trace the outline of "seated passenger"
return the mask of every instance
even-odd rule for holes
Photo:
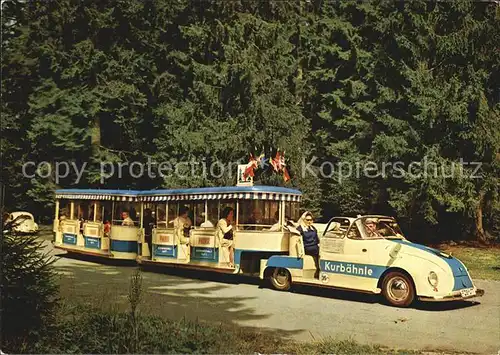
[[[104,230],[103,228],[104,237],[110,237],[111,224],[109,220],[106,220],[104,224]]]
[[[173,221],[174,233],[177,238],[180,244],[189,244],[189,232],[192,225],[191,219],[188,216],[189,208],[182,206],[179,211],[179,216]]]
[[[261,209],[255,208],[252,213],[248,220],[247,224],[251,225],[244,229],[253,230],[259,230],[263,228],[257,225],[262,224],[263,224]]]
[[[381,234],[378,232],[377,227],[377,219],[373,218],[367,218],[365,221],[366,234],[367,238],[371,239],[374,238],[383,238]]]
[[[123,211],[121,216],[122,218],[122,226],[134,226],[134,222],[130,217],[129,213],[125,211]]]
[[[59,220],[58,230],[61,232],[63,231],[63,227],[66,219],[67,219],[65,214],[64,213],[60,215]]]
[[[233,220],[234,212],[233,208],[229,207],[225,207],[221,215],[221,218],[217,224],[215,233],[215,237],[219,242],[220,247],[227,247],[229,252],[229,266],[234,268],[234,253],[233,232],[233,228],[232,224]]]
[[[302,236],[305,254],[313,257],[316,267],[316,271],[314,277],[318,279],[319,271],[319,239],[318,234],[316,229],[313,225],[313,217],[311,212],[307,211],[306,210],[299,220],[299,226],[297,229],[301,234]]]

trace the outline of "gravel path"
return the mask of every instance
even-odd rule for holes
[[[394,308],[381,304],[376,296],[307,287],[297,287],[291,292],[280,292],[261,287],[258,280],[236,276],[173,270],[168,271],[148,270],[142,271],[144,298],[141,308],[142,312],[178,319],[183,317],[255,328],[262,328],[301,340],[311,340],[329,336],[340,340],[351,338],[361,343],[380,344],[396,348],[469,352],[496,354],[500,349],[500,282],[495,281],[475,280],[477,286],[485,290],[485,296],[468,301],[451,303],[421,303],[410,309]],[[63,296],[96,303],[104,307],[116,307],[125,309],[130,277],[136,268],[132,266],[114,265],[97,263],[90,260],[72,259],[55,250],[47,242],[47,250],[54,254],[61,254],[55,265],[61,276],[61,291]]]

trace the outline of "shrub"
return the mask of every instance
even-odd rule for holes
[[[42,242],[36,240],[36,236],[30,235],[18,235],[12,229],[15,221],[4,226],[1,244],[1,281],[0,285],[1,309],[1,331],[2,337],[1,342],[2,350],[9,352],[27,352],[30,344],[34,344],[43,332],[50,332],[50,326],[54,320],[55,308],[57,304],[58,287],[55,278],[55,273],[51,266],[53,259],[43,252]]]
[[[173,321],[153,316],[137,316],[137,339],[134,335],[131,314],[127,312],[107,311],[84,304],[77,305],[65,305],[60,309],[61,313],[57,327],[57,335],[48,337],[31,350],[36,353],[97,353],[116,354],[128,353],[159,354],[180,354],[239,354],[266,353],[323,354],[368,354],[372,355],[395,354],[412,354],[416,352],[397,351],[377,346],[361,345],[351,340],[339,341],[332,339],[324,339],[312,342],[299,343],[273,333],[215,325],[198,321],[183,320]]]

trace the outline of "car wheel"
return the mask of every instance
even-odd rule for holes
[[[408,307],[414,301],[415,297],[415,289],[412,280],[405,274],[401,272],[395,271],[387,274],[383,281],[382,289],[382,293],[385,299],[390,305],[398,307]]]
[[[271,283],[274,288],[278,290],[285,291],[289,290],[291,286],[291,276],[288,270],[284,268],[275,268],[272,273],[270,277]]]

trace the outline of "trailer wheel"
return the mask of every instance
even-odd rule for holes
[[[281,291],[286,291],[290,289],[291,285],[291,276],[288,270],[284,268],[275,268],[272,272],[272,273],[270,277],[271,283],[274,288]]]
[[[415,289],[412,281],[406,274],[397,271],[393,271],[388,273],[385,277],[383,281],[382,288],[382,293],[385,299],[390,305],[398,307],[407,307],[412,304],[415,298]]]

